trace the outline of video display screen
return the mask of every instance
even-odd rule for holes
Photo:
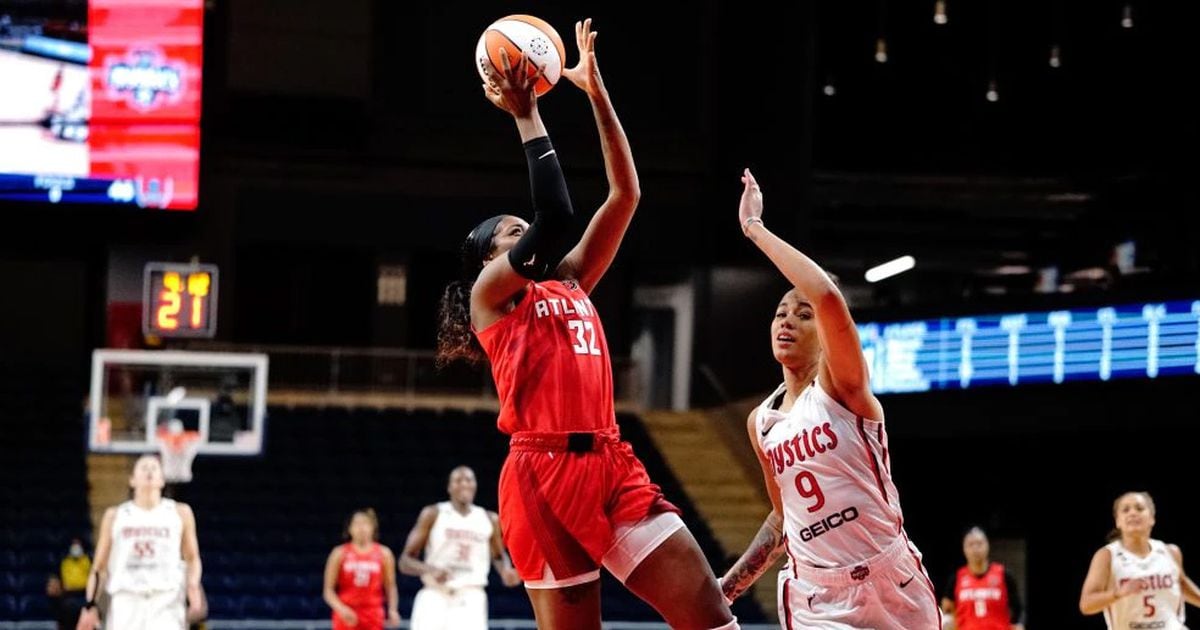
[[[1017,385],[1085,380],[1102,381],[1127,378],[1154,378],[1173,375],[1200,375],[1200,300],[1103,306],[1097,308],[948,318],[902,322],[859,324],[858,329],[871,374],[872,390],[877,393],[917,392],[996,385]]]
[[[203,37],[203,0],[37,0],[18,3],[0,1],[0,199],[31,202],[117,204],[159,209],[195,210],[198,198]]]

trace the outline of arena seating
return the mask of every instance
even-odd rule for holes
[[[46,592],[47,577],[58,573],[58,566],[73,537],[87,539],[91,528],[88,518],[81,393],[71,379],[60,374],[25,368],[2,368],[0,373],[0,479],[5,480],[0,485],[0,620],[46,619],[50,617]]]
[[[497,505],[497,479],[507,449],[506,438],[496,431],[493,414],[483,413],[299,407],[270,407],[264,455],[257,457],[198,457],[194,482],[179,489],[179,497],[194,505],[205,566],[204,582],[213,619],[263,618],[314,619],[330,614],[321,597],[322,570],[329,550],[340,541],[346,519],[356,507],[375,507],[381,520],[381,541],[398,553],[422,506],[445,499],[448,471],[460,464],[472,466],[480,480],[476,503],[494,510]],[[622,431],[671,500],[679,505],[709,558],[723,566],[721,552],[656,451],[636,417],[621,416]],[[656,613],[605,575],[602,605],[605,619],[658,620]],[[494,575],[488,593],[492,618],[532,618],[532,612],[523,589],[504,589]],[[415,578],[400,576],[401,613],[407,617],[420,582]],[[762,620],[762,612],[748,599],[736,611],[744,621]]]

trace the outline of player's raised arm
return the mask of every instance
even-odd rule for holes
[[[882,407],[871,391],[868,368],[854,321],[844,298],[830,276],[813,260],[771,232],[762,221],[763,201],[761,187],[747,168],[742,177],[744,189],[739,208],[739,218],[744,232],[806,299],[813,310],[824,359],[819,377],[823,388],[840,403],[857,414],[870,419],[880,420],[884,417]]]
[[[577,279],[583,290],[590,293],[610,266],[618,250],[640,200],[640,185],[630,145],[615,111],[599,70],[595,53],[596,32],[591,31],[591,18],[575,24],[576,41],[580,57],[578,65],[564,71],[564,76],[589,96],[600,137],[609,189],[607,197],[591,220],[580,241],[565,257],[559,269],[558,276]]]
[[[471,301],[473,321],[478,329],[487,325],[528,281],[548,279],[558,266],[570,245],[570,232],[573,210],[558,158],[537,109],[537,99],[534,89],[538,73],[530,75],[529,58],[522,55],[515,65],[511,64],[507,48],[500,48],[501,68],[490,74],[491,80],[483,85],[485,95],[496,106],[512,115],[517,126],[526,156],[533,202],[534,219],[530,224],[520,226],[516,243],[509,248],[506,255],[493,255],[484,251],[484,266],[472,288]],[[499,235],[493,233],[479,236],[493,238]]]

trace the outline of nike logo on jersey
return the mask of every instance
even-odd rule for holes
[[[909,576],[911,577],[907,580],[903,582],[899,583],[900,588],[904,588],[909,584],[915,579],[915,575],[913,576]]]
[[[767,422],[769,423],[761,430],[761,434],[764,438],[769,434],[772,428],[777,425],[779,421],[777,418],[773,420]]]

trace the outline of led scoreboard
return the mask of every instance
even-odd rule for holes
[[[216,265],[201,264],[151,262],[146,264],[144,272],[143,323],[143,334],[163,338],[183,337],[200,338],[212,338],[216,331],[218,269]]]
[[[870,371],[872,390],[877,393],[916,392],[984,386],[1136,378],[1154,378],[1173,375],[1200,375],[1200,299],[1108,306],[1095,308],[961,317],[901,322],[860,324],[858,329]]]

